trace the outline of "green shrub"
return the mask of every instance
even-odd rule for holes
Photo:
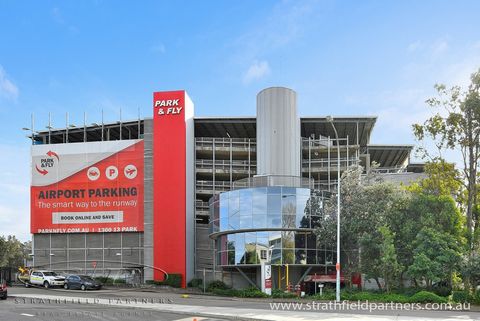
[[[464,303],[473,302],[475,298],[467,291],[453,291],[452,294],[452,301],[456,302],[457,303]]]
[[[153,280],[146,280],[146,284],[151,284],[163,286],[169,286],[178,288],[181,287],[182,281],[182,275],[180,274],[168,274],[168,276],[165,280],[161,281]]]
[[[177,274],[171,273],[173,274],[168,274],[168,277],[163,281],[163,285],[168,285],[173,287],[178,288],[182,286],[182,274]]]
[[[224,282],[217,280],[215,281],[213,281],[208,284],[207,289],[208,292],[212,292],[216,289],[218,289],[225,290],[231,288],[224,283]]]
[[[115,279],[113,280],[113,284],[126,284],[126,280],[124,279],[122,279],[118,278],[120,279]]]
[[[374,291],[359,291],[343,290],[341,293],[341,300],[358,301],[362,301],[385,302],[396,302],[403,303],[408,301],[408,297],[403,294],[393,293],[389,293]],[[331,299],[335,299],[335,291],[328,295]]]
[[[297,298],[297,295],[293,293],[287,292],[285,292],[279,289],[273,289],[272,292],[272,297],[275,298]]]
[[[99,282],[104,285],[109,285],[113,284],[114,280],[113,278],[105,277],[94,277],[94,281],[95,280]]]
[[[432,289],[432,292],[440,296],[444,297],[448,297],[452,293],[452,289],[450,287],[446,286],[440,286]]]
[[[473,296],[473,303],[477,305],[480,305],[480,291],[477,290],[475,294]]]
[[[255,287],[251,287],[241,290],[239,290],[239,296],[245,298],[265,298],[270,296],[262,292],[262,291]]]
[[[188,282],[187,286],[190,287],[199,288],[203,288],[203,280],[199,278],[196,278],[192,279],[192,280]]]
[[[213,291],[208,291],[216,295],[222,296],[235,297],[240,297],[240,295],[239,290],[233,289],[225,289],[215,288],[211,290]]]
[[[404,287],[406,288],[402,288],[396,289],[394,293],[401,294],[409,297],[412,296],[417,293],[423,290],[423,289],[415,287]]]
[[[408,301],[411,303],[446,303],[449,301],[445,298],[437,295],[437,294],[427,291],[421,291],[417,293],[410,297]]]
[[[265,298],[269,297],[269,296],[258,289],[254,287],[250,287],[248,288],[239,290],[235,289],[230,289],[214,288],[211,292],[216,295],[223,296],[233,297],[248,298]]]
[[[341,295],[341,300],[358,301],[385,302],[408,303],[445,303],[449,301],[446,298],[431,292],[425,291],[416,292],[412,295],[408,295],[405,293],[389,293],[370,291],[360,291],[342,290]],[[312,298],[320,300],[334,300],[336,296],[334,291],[324,291],[322,295],[318,294],[312,297]]]
[[[322,295],[319,294],[321,293],[317,293],[316,295],[311,296],[311,298],[318,300],[335,300],[336,296],[335,291],[329,290],[323,290]]]

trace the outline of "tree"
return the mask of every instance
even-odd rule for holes
[[[23,243],[21,242],[13,236],[7,236],[6,238],[0,235],[0,267],[19,267],[24,265],[24,260],[26,257],[26,248],[28,245],[28,243]]]
[[[342,270],[347,281],[351,273],[359,270],[359,251],[361,238],[365,235],[378,231],[380,227],[385,225],[385,220],[389,212],[396,201],[404,191],[390,183],[382,182],[379,175],[372,172],[364,176],[362,167],[359,166],[350,168],[343,173],[341,183],[341,223],[340,227],[341,239]],[[315,231],[318,239],[323,241],[323,245],[334,247],[336,244],[336,232],[337,216],[336,211],[337,207],[336,198],[333,194],[330,199],[326,201],[325,208],[325,217],[321,224]]]
[[[398,201],[389,213],[387,220],[387,224],[391,230],[394,236],[394,242],[397,253],[399,264],[404,267],[403,273],[407,272],[408,268],[415,262],[415,251],[418,245],[417,238],[420,232],[425,228],[430,228],[434,229],[440,233],[451,236],[455,243],[461,245],[465,243],[463,236],[464,227],[464,219],[456,206],[454,199],[450,196],[425,194],[419,191],[410,193]],[[424,258],[417,256],[417,264]],[[408,274],[415,279],[418,273],[412,274]]]
[[[385,288],[387,292],[391,290],[392,284],[397,280],[400,273],[402,269],[401,265],[398,263],[396,250],[394,244],[394,235],[387,226],[383,226],[378,230],[382,236],[382,240],[380,248],[380,260],[383,273],[383,277],[385,284]]]
[[[424,227],[417,236],[415,240],[416,246],[414,252],[413,263],[408,268],[408,274],[415,278],[424,280],[427,288],[431,288],[434,282],[443,281],[447,281],[451,284],[453,272],[458,265],[461,255],[461,248],[454,236],[448,233],[436,230],[429,227]]]
[[[440,159],[442,151],[448,149],[453,150],[460,149],[463,161],[463,179],[459,181],[464,185],[467,191],[466,213],[469,244],[471,249],[475,224],[478,220],[478,215],[473,218],[477,191],[477,169],[480,153],[480,70],[471,75],[471,82],[467,90],[463,90],[458,86],[447,89],[445,85],[438,84],[434,86],[438,93],[438,97],[432,98],[427,100],[427,104],[434,109],[438,110],[437,113],[428,119],[422,124],[414,124],[413,129],[415,137],[421,142],[431,138],[438,150]],[[435,159],[424,147],[422,151],[425,158]]]
[[[475,291],[480,284],[480,255],[476,254],[471,256],[464,256],[461,267],[461,272],[462,276],[470,281],[468,285],[472,286]],[[471,289],[466,289],[469,290]]]
[[[360,268],[367,278],[373,278],[376,282],[379,289],[383,289],[379,279],[383,278],[385,286],[384,288],[388,293],[391,289],[393,284],[397,281],[402,270],[402,266],[398,263],[396,249],[394,243],[394,235],[387,226],[381,226],[378,230],[371,233],[365,233],[360,240],[361,248],[360,263]]]
[[[437,159],[430,161],[425,164],[425,171],[426,177],[406,187],[409,191],[428,195],[443,196],[452,196],[460,205],[463,201],[461,178],[460,172],[456,168],[454,163],[450,163],[438,157]]]

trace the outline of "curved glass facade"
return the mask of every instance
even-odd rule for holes
[[[210,199],[210,217],[211,231],[216,238],[217,265],[259,264],[266,261],[275,264],[324,264],[329,265],[336,261],[334,249],[318,248],[316,237],[312,232],[315,227],[320,223],[323,213],[323,197],[308,188],[270,186],[266,187],[246,188],[222,193]]]

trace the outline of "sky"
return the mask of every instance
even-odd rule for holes
[[[297,91],[299,115],[304,116],[378,115],[371,142],[379,144],[415,144],[410,125],[424,120],[433,113],[426,107],[425,100],[435,94],[432,86],[436,83],[467,86],[469,75],[480,67],[480,1],[367,1],[271,1],[112,1],[95,0],[75,1],[28,1],[0,0],[0,117],[2,121],[0,151],[6,162],[0,172],[0,235],[14,234],[23,241],[30,239],[29,226],[30,144],[22,127],[30,127],[31,113],[35,118],[35,127],[38,131],[48,125],[48,112],[52,114],[52,127],[65,127],[65,112],[70,114],[70,123],[82,125],[85,111],[88,123],[100,122],[103,109],[106,122],[118,120],[121,108],[123,120],[152,116],[152,95],[154,91],[185,89],[194,102],[196,116],[255,116],[256,94],[265,87],[286,86]]]

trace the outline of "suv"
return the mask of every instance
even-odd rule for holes
[[[7,294],[8,296],[7,290],[7,286],[6,281],[1,281],[0,279],[0,299],[5,300],[7,299]]]
[[[50,288],[52,286],[64,286],[65,281],[65,277],[58,275],[54,272],[50,271],[33,271],[30,275],[30,280],[28,285],[28,282],[26,285],[28,288],[29,284],[33,285],[38,285],[42,286],[46,288]]]

